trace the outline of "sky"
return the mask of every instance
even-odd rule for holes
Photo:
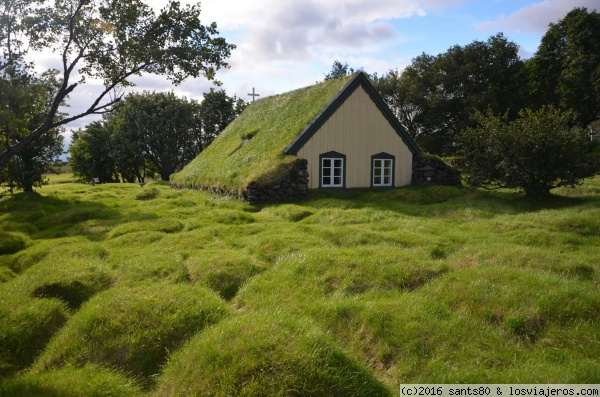
[[[217,71],[217,78],[228,95],[251,100],[248,95],[254,89],[262,97],[285,92],[322,81],[336,59],[354,68],[364,68],[365,72],[382,74],[392,69],[401,71],[417,56],[423,53],[434,55],[444,52],[453,45],[465,45],[477,40],[484,41],[499,32],[520,46],[520,56],[524,59],[531,57],[536,51],[549,23],[557,22],[574,7],[586,7],[590,10],[600,10],[600,0],[295,0],[203,0],[201,17],[204,24],[216,22],[221,36],[237,46],[228,61],[230,68]],[[132,91],[173,91],[177,94],[200,101],[213,85],[205,78],[189,79],[177,86],[160,76],[146,75],[133,81],[138,85]],[[71,95],[68,112],[77,112],[89,104],[97,88],[90,82],[80,87]],[[55,54],[40,54],[36,61],[40,70],[51,66],[57,61]],[[68,129],[80,128],[95,119],[91,117],[69,124]],[[158,11],[165,1],[147,0],[150,5]],[[183,4],[193,2],[182,0]]]

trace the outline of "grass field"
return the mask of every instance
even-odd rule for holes
[[[600,176],[573,190],[557,189],[549,200],[531,201],[510,192],[492,193],[445,187],[313,192],[303,203],[252,206],[236,200],[195,191],[172,189],[162,183],[87,185],[71,183],[65,175],[33,194],[20,194],[0,200],[0,395],[44,396],[297,395],[397,395],[399,383],[600,383]]]

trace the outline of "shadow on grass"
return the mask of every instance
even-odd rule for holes
[[[530,213],[544,210],[563,209],[584,205],[600,206],[600,195],[592,193],[588,195],[572,196],[553,194],[543,198],[531,198],[512,191],[488,191],[442,186],[433,187],[409,187],[377,190],[365,189],[317,190],[310,191],[307,198],[301,204],[305,206],[315,208],[332,208],[351,209],[368,208],[378,210],[384,210],[414,216],[422,216],[427,217],[440,216],[440,211],[473,210],[482,212],[492,216],[496,215]]]
[[[51,196],[45,196],[35,193],[20,193],[0,201],[0,217],[3,229],[9,231],[21,232],[29,235],[32,239],[64,237],[74,235],[81,235],[93,240],[99,240],[104,237],[104,233],[94,228],[86,228],[85,224],[91,221],[104,221],[110,223],[121,218],[120,212],[114,208],[100,202],[75,199],[62,199]]]

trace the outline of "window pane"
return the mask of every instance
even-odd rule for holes
[[[392,186],[393,160],[391,159],[373,159],[373,186]]]
[[[343,169],[344,159],[340,158],[321,158],[321,185],[327,187],[343,187]]]

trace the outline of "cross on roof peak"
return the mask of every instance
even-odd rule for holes
[[[249,92],[247,95],[250,96],[252,96],[252,101],[254,101],[256,96],[260,96],[260,95],[255,93],[255,89],[253,86],[252,91],[251,95]]]

